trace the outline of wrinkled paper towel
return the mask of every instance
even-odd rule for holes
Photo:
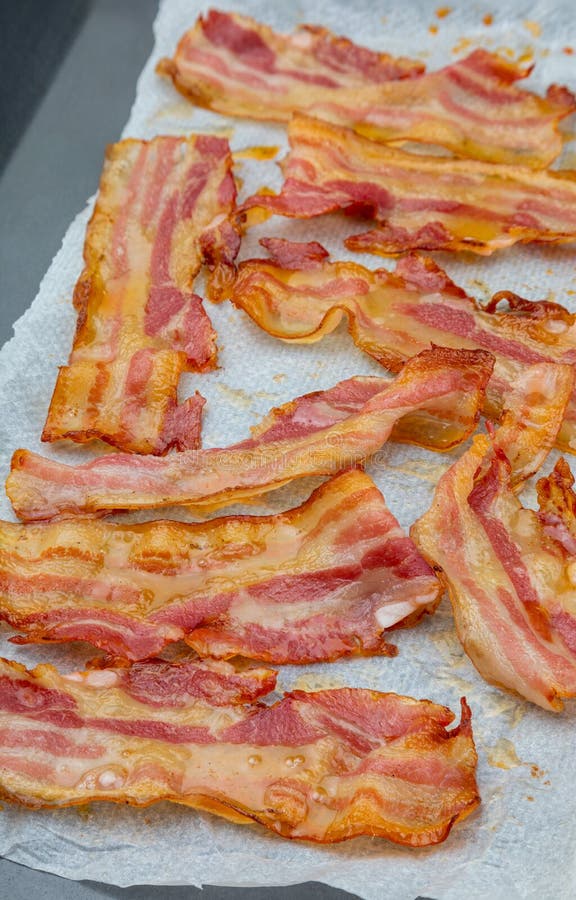
[[[73,879],[93,879],[116,884],[214,884],[240,886],[292,884],[314,879],[374,900],[411,900],[419,894],[445,900],[460,898],[565,898],[574,895],[576,880],[576,802],[575,703],[561,715],[549,714],[486,685],[460,649],[446,599],[437,614],[415,628],[395,634],[398,658],[362,660],[280,670],[279,691],[297,686],[309,689],[354,685],[428,698],[457,710],[460,695],[466,695],[473,711],[482,806],[437,848],[410,851],[377,839],[358,839],[337,846],[321,847],[284,841],[258,827],[239,827],[207,815],[163,803],[144,811],[103,804],[61,811],[30,812],[5,805],[0,815],[0,854],[17,862]],[[317,22],[372,47],[424,59],[429,69],[440,67],[477,46],[535,56],[536,71],[527,84],[540,91],[554,80],[576,88],[573,58],[562,49],[576,39],[572,3],[518,2],[461,2],[444,19],[435,16],[435,4],[412,0],[393,5],[368,1],[270,4],[260,0],[228,0],[225,7],[251,14],[285,31],[304,21]],[[271,407],[356,374],[383,374],[377,364],[355,348],[344,327],[314,346],[288,346],[265,335],[240,311],[227,304],[208,308],[219,337],[219,370],[185,380],[182,393],[198,388],[208,400],[204,429],[204,446],[224,446],[239,439]],[[23,446],[70,461],[88,457],[95,449],[41,446],[39,438],[58,368],[68,356],[75,319],[70,300],[82,263],[83,236],[91,205],[71,225],[30,309],[15,326],[15,336],[0,353],[1,478],[7,475],[11,451]],[[196,0],[164,0],[155,24],[155,49],[138,82],[137,97],[124,135],[148,138],[156,134],[208,131],[228,136],[234,151],[256,145],[278,145],[281,158],[286,147],[284,128],[225,118],[193,107],[153,71],[159,58],[172,53],[179,37],[205,7]],[[508,250],[489,259],[437,256],[456,281],[480,298],[507,287],[533,299],[555,298],[573,308],[576,283],[573,250],[531,247]],[[436,480],[453,457],[390,444],[367,467],[405,528],[429,506]],[[336,216],[303,222],[276,219],[252,229],[242,246],[242,257],[260,255],[257,239],[265,234],[322,241],[336,257],[347,258],[341,238],[351,224]],[[1,628],[0,654],[32,665],[46,660],[68,670],[80,667],[94,652],[86,647],[18,648],[8,643],[9,628]],[[281,181],[275,162],[244,161],[237,162],[244,197],[265,183],[277,189]],[[266,498],[250,512],[280,511],[302,501],[316,483],[309,479]],[[2,497],[1,516],[13,518],[9,503]],[[373,257],[363,258],[365,265],[388,265]],[[482,22],[487,12],[495,16],[491,27]],[[571,165],[569,143],[563,165]]]

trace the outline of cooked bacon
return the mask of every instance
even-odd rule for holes
[[[561,544],[569,555],[576,557],[576,495],[573,489],[574,478],[566,461],[560,457],[549,476],[539,480],[536,486],[537,490],[539,509],[539,518],[544,527],[545,532]]]
[[[271,238],[260,241],[272,254],[272,261],[257,259],[241,263],[231,300],[268,333],[283,340],[310,343],[333,331],[345,316],[354,343],[392,372],[399,372],[406,359],[434,344],[466,349],[481,348],[495,355],[494,373],[487,387],[484,414],[499,421],[508,394],[532,371],[533,391],[522,390],[526,407],[524,419],[514,418],[519,438],[528,438],[529,444],[524,449],[525,462],[514,460],[514,474],[521,480],[538,469],[544,458],[534,458],[534,429],[524,429],[524,422],[540,414],[545,418],[537,439],[550,439],[556,431],[559,447],[576,453],[576,393],[573,386],[576,357],[576,317],[555,303],[527,301],[507,292],[499,292],[488,306],[479,304],[458,287],[434,261],[414,253],[399,260],[394,274],[382,269],[373,271],[351,262],[326,262],[319,244],[311,251],[307,246]],[[508,311],[497,308],[505,300]]]
[[[306,395],[273,411],[253,433],[253,437],[230,448],[186,451],[160,458],[113,453],[73,467],[24,450],[15,451],[6,491],[22,521],[43,520],[65,515],[89,514],[120,509],[138,509],[180,504],[196,508],[225,506],[264,493],[305,475],[333,474],[361,462],[382,447],[389,437],[439,450],[449,449],[467,438],[475,428],[486,384],[492,371],[493,357],[484,351],[463,351],[435,348],[411,359],[394,381],[375,377],[353,377],[328,390]]]
[[[329,253],[322,245],[315,241],[305,243],[292,241],[280,238],[262,238],[259,242],[268,252],[275,264],[289,270],[306,270],[320,268],[325,260],[329,258]],[[234,287],[237,285],[235,280]]]
[[[137,668],[138,691],[131,682],[131,670],[111,669],[62,675],[46,664],[30,672],[16,662],[0,662],[0,798],[32,808],[68,806],[103,800],[143,807],[162,799],[212,812],[239,824],[259,823],[282,837],[329,843],[365,834],[416,847],[443,842],[454,824],[469,815],[480,802],[475,776],[477,763],[469,708],[463,699],[460,725],[448,730],[455,717],[451,710],[428,701],[357,688],[288,693],[271,706],[240,705],[241,696],[222,706],[222,691],[226,696],[226,669],[221,669],[214,700],[186,687],[189,679],[194,684],[200,670],[199,665],[167,666],[148,663]],[[243,681],[255,696],[274,676],[266,671],[237,673],[228,665],[234,694]],[[209,682],[215,676],[211,666],[206,676]]]
[[[245,202],[243,209],[260,208],[284,216],[309,218],[337,210],[370,214],[379,225],[375,230],[349,237],[345,242],[348,249],[394,256],[410,249],[445,250],[466,250],[485,255],[519,242],[570,242],[576,240],[576,178],[572,172],[535,172],[526,167],[510,166],[413,154],[369,140],[348,129],[302,115],[294,115],[288,130],[291,149],[282,165],[285,180],[280,195],[256,194]]]
[[[510,462],[505,454],[514,448],[515,430],[508,420],[493,441],[487,436],[476,436],[473,445],[440,479],[431,508],[412,526],[411,535],[425,558],[438,569],[449,590],[459,639],[479,672],[489,681],[550,710],[562,710],[562,699],[576,696],[576,630],[574,574],[576,567],[574,517],[576,502],[571,486],[573,480],[563,460],[550,477],[539,482],[540,513],[523,507],[513,491]],[[526,406],[520,404],[507,415],[523,418]]]
[[[292,34],[281,34],[247,16],[210,9],[180,40],[173,58],[162,59],[156,68],[158,72],[171,78],[176,88],[196,104],[225,114],[266,120],[287,121],[293,111],[334,102],[335,98],[348,97],[350,91],[360,91],[371,85],[379,86],[386,81],[415,77],[425,69],[421,62],[372,51],[319,26],[302,25]]]
[[[68,438],[81,443],[98,438],[127,451],[161,454],[172,448],[184,449],[199,446],[203,399],[197,394],[178,406],[177,385],[183,370],[202,371],[215,366],[215,334],[200,299],[191,290],[202,263],[209,265],[212,296],[228,291],[240,238],[231,222],[236,195],[227,140],[199,134],[188,138],[158,137],[148,142],[128,138],[108,148],[97,203],[87,231],[84,253],[85,267],[73,293],[78,322],[69,364],[60,370],[42,438],[46,441]]]
[[[555,443],[562,423],[567,403],[574,394],[574,382],[576,371],[573,366],[542,363],[527,367],[518,380],[504,398],[505,409],[499,427],[494,436],[495,448],[503,450],[511,467],[511,482],[516,488],[538,471]]]
[[[384,499],[369,477],[358,471],[349,471],[322,485],[303,506],[275,516],[257,517],[240,516],[216,519],[202,525],[160,520],[138,525],[121,525],[92,520],[77,520],[41,525],[0,524],[0,618],[26,634],[15,643],[85,640],[114,656],[135,660],[158,654],[168,642],[183,639],[202,656],[225,658],[240,655],[279,664],[314,662],[352,655],[394,655],[395,647],[386,643],[384,631],[399,625],[415,624],[426,612],[433,612],[439,598],[439,583],[386,506]]]
[[[443,146],[459,156],[539,168],[549,165],[563,149],[557,123],[576,109],[576,99],[566,88],[551,85],[544,99],[517,87],[515,83],[529,75],[532,67],[525,68],[482,49],[438,71],[422,75],[423,66],[411,60],[398,60],[361,48],[318,27],[302,26],[293,36],[281,35],[247,17],[212,11],[182,37],[172,59],[163,59],[158,66],[159,73],[169,76],[178,90],[197,104],[225,114],[265,120],[288,121],[293,112],[301,112],[351,128],[377,141],[414,141]]]

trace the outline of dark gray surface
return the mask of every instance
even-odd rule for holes
[[[0,171],[19,141],[23,131],[45,93],[47,83],[51,81],[90,6],[90,0],[42,0],[42,16],[38,15],[38,0],[19,0],[15,3],[4,0],[0,4],[0,48],[2,77],[0,81]],[[56,27],[50,27],[50,23],[55,23]]]
[[[218,887],[207,887],[202,890],[190,887],[163,887],[139,886],[123,889],[92,882],[72,882],[20,867],[0,860],[0,898],[14,900],[110,900],[118,898],[122,900],[197,900],[346,900],[354,895],[315,883],[308,883],[291,887],[238,889]]]
[[[0,179],[0,340],[10,337],[10,325],[29,306],[70,222],[97,188],[105,145],[117,138],[128,117],[135,92],[136,80],[152,48],[152,25],[158,0],[95,0],[90,12]],[[41,0],[36,0],[36,11],[42,8]]]
[[[0,179],[0,345],[11,336],[11,326],[32,302],[42,277],[58,249],[68,224],[97,188],[105,144],[116,139],[128,117],[138,75],[153,45],[152,26],[157,4],[156,0],[94,0],[91,10]],[[186,900],[197,896],[209,900],[331,900],[354,896],[316,883],[291,887],[253,889],[207,888],[202,892],[194,888],[140,887],[122,889],[92,882],[71,882],[0,860],[0,900],[105,900],[109,898],[130,898],[140,900]],[[59,26],[44,19],[46,29]]]

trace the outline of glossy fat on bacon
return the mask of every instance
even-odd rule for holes
[[[313,343],[336,329],[344,317],[355,344],[392,372],[398,372],[409,357],[433,345],[486,350],[495,356],[494,371],[487,388],[483,411],[490,419],[499,420],[508,395],[531,370],[533,374],[533,389],[526,398],[526,418],[543,411],[546,438],[555,430],[559,447],[576,453],[576,393],[573,386],[576,357],[576,317],[555,303],[526,301],[508,292],[499,292],[488,305],[478,303],[450,280],[433,260],[414,253],[399,260],[394,273],[382,269],[371,270],[352,262],[328,262],[326,250],[316,243],[302,244],[276,239],[261,240],[273,259],[253,259],[241,263],[230,300],[269,334],[287,341]],[[518,463],[513,467],[518,476],[522,465]],[[529,475],[541,466],[540,458]],[[533,455],[529,447],[526,462]]]
[[[529,168],[414,154],[369,140],[348,129],[302,115],[294,115],[288,130],[291,149],[282,164],[284,183],[280,195],[254,195],[245,202],[243,209],[261,208],[280,215],[306,219],[339,210],[369,214],[379,223],[377,229],[347,238],[345,244],[351,250],[393,256],[412,249],[437,250],[466,250],[485,255],[520,242],[571,242],[576,240],[576,178],[572,172],[534,172]]]
[[[166,644],[183,639],[202,656],[225,657],[240,655],[278,664],[316,662],[352,655],[393,655],[396,649],[385,641],[384,631],[401,624],[415,624],[424,613],[433,611],[439,599],[440,584],[400,527],[370,477],[353,470],[324,483],[302,506],[272,517],[235,516],[192,525],[174,521],[155,521],[137,525],[121,525],[92,520],[75,520],[43,525],[0,524],[0,618],[26,634],[16,643],[85,640],[115,656],[134,660],[159,654]]]
[[[377,141],[415,141],[443,146],[459,156],[539,168],[549,165],[562,151],[558,122],[576,109],[575,98],[566,88],[551,85],[544,99],[516,86],[531,70],[482,49],[438,71],[422,75],[423,65],[414,61],[393,58],[357,46],[318,27],[302,26],[292,35],[281,35],[245,16],[212,10],[181,38],[173,58],[161,60],[157,71],[171,78],[176,88],[195,103],[227,115],[287,122],[293,112],[301,112],[351,128]]]
[[[232,222],[236,191],[231,169],[232,162],[227,140],[202,134],[186,138],[163,136],[147,141],[128,139],[108,147],[95,210],[88,226],[84,250],[85,267],[73,293],[78,319],[69,365],[61,367],[42,437],[46,442],[66,438],[82,443],[97,438],[127,451],[161,454],[172,447],[182,449],[199,446],[203,400],[198,394],[178,405],[177,390],[182,371],[204,371],[216,365],[215,334],[200,298],[191,289],[203,262],[210,268],[210,293],[219,297],[231,280],[240,239]]]
[[[213,699],[188,686],[187,666],[148,663],[138,667],[134,685],[133,670],[113,669],[63,675],[45,664],[30,672],[18,663],[0,660],[0,798],[29,807],[61,807],[103,800],[143,807],[163,799],[214,813],[239,824],[259,823],[282,837],[328,843],[365,835],[382,837],[407,846],[420,847],[444,841],[454,824],[469,815],[480,803],[476,780],[477,756],[472,735],[470,711],[464,699],[460,724],[449,730],[455,715],[448,709],[427,701],[358,688],[288,693],[271,706],[240,705],[240,698],[222,706],[227,671],[221,668]],[[240,680],[250,681],[250,691],[270,680],[270,674],[237,673],[228,665],[235,694]],[[206,679],[215,678],[211,667]]]
[[[339,383],[334,388],[305,395],[271,412],[248,440],[228,448],[186,451],[160,458],[111,453],[78,466],[70,466],[24,450],[15,451],[6,490],[19,517],[24,521],[46,520],[61,516],[100,513],[113,510],[150,508],[179,504],[198,509],[224,506],[257,496],[305,475],[330,475],[357,464],[379,450],[389,437],[443,451],[465,440],[474,431],[494,357],[483,351],[457,351],[436,347],[411,359],[394,381],[375,377],[355,377]]]
[[[281,34],[247,16],[211,9],[207,14],[199,17],[194,27],[183,35],[172,58],[162,59],[157,68],[158,72],[171,78],[176,88],[196,104],[229,115],[268,120],[287,121],[294,110],[304,110],[317,104],[329,104],[336,98],[347,97],[350,90],[359,92],[370,85],[380,85],[386,81],[415,77],[425,69],[420,61],[394,57],[362,47],[319,26],[300,25],[293,34]]]
[[[540,482],[541,512],[523,507],[514,492],[509,462],[505,454],[506,440],[492,442],[487,436],[477,436],[472,447],[440,479],[431,508],[411,528],[411,535],[425,558],[436,567],[448,587],[459,638],[476,668],[488,681],[516,693],[546,709],[562,710],[562,699],[576,696],[576,590],[575,586],[576,552],[573,512],[576,499],[571,489],[572,479],[566,463],[562,460],[551,477]]]

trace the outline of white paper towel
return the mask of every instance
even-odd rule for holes
[[[461,651],[446,600],[435,616],[417,628],[396,634],[400,656],[281,670],[278,689],[356,685],[426,697],[457,710],[462,693],[472,705],[483,806],[439,847],[411,852],[377,839],[363,839],[325,848],[283,841],[257,828],[237,827],[207,815],[163,804],[144,811],[104,805],[56,812],[29,812],[5,805],[0,815],[0,856],[70,878],[99,880],[115,884],[274,885],[318,880],[374,900],[412,900],[418,893],[442,900],[468,898],[569,898],[576,890],[576,818],[574,732],[575,704],[559,717],[546,713],[486,685]],[[312,6],[236,0],[225,7],[254,15],[285,31],[302,21],[321,23],[360,42],[398,54],[421,57],[434,69],[477,46],[534,55],[537,68],[528,85],[540,90],[555,80],[576,89],[574,61],[562,48],[576,42],[572,4],[505,0],[461,3],[444,18],[435,17],[436,3],[408,0],[394,7],[367,1],[319,0]],[[238,439],[272,406],[355,374],[382,374],[381,368],[355,348],[343,327],[315,346],[288,346],[267,336],[240,312],[226,304],[208,308],[219,336],[219,370],[208,375],[186,378],[182,393],[198,388],[208,400],[204,429],[204,446],[222,446]],[[0,352],[0,477],[7,475],[11,452],[22,445],[69,461],[88,457],[93,449],[41,446],[39,438],[59,365],[67,359],[75,320],[70,300],[80,268],[88,207],[72,224],[31,308],[15,326],[15,336]],[[196,0],[164,0],[155,25],[156,47],[138,82],[137,97],[124,135],[150,138],[153,134],[211,130],[229,136],[233,150],[264,144],[286,148],[284,128],[225,118],[193,107],[153,72],[159,58],[172,53],[180,35],[206,7]],[[532,298],[556,299],[576,310],[573,250],[531,247],[507,251],[490,259],[436,256],[456,281],[480,297],[505,287]],[[367,467],[405,528],[429,506],[435,482],[452,456],[390,445]],[[256,240],[265,233],[323,242],[337,258],[349,258],[340,241],[349,224],[337,216],[304,222],[273,220],[252,230],[243,244],[241,257],[261,255]],[[0,631],[0,654],[32,665],[44,659],[70,671],[95,654],[85,647],[17,648],[8,643],[9,629]],[[281,181],[274,162],[239,162],[244,197],[264,183],[277,188]],[[304,500],[314,483],[308,480],[267,497],[252,512],[278,511]],[[9,503],[2,497],[0,515],[13,519]],[[383,262],[367,255],[360,261],[375,267]],[[491,27],[482,23],[487,12],[495,17]]]

